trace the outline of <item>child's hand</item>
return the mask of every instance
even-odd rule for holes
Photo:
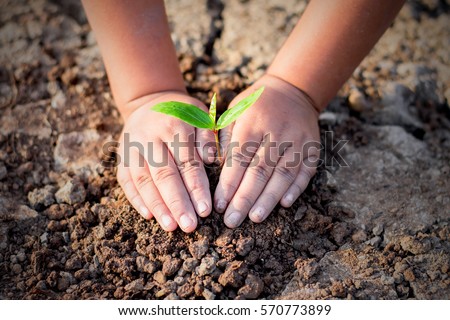
[[[224,221],[227,226],[233,228],[239,226],[248,214],[251,220],[255,222],[262,222],[270,213],[279,201],[284,206],[289,208],[305,189],[316,170],[316,166],[320,153],[317,142],[319,142],[318,113],[305,94],[290,84],[274,76],[265,75],[252,86],[235,98],[234,102],[238,101],[264,85],[265,89],[260,99],[240,117],[231,128],[222,133],[222,145],[227,153],[224,165],[214,197],[216,210],[221,213],[225,211]],[[314,142],[308,153],[303,148],[308,142]],[[273,147],[269,148],[268,137]]]
[[[137,108],[127,116],[120,140],[120,148],[119,152],[120,160],[117,175],[118,180],[130,202],[144,218],[150,219],[153,215],[165,231],[173,231],[179,226],[184,232],[192,232],[197,226],[196,211],[200,217],[209,216],[212,207],[208,181],[200,155],[203,146],[210,140],[213,145],[215,136],[210,132],[196,129],[177,119],[150,110],[154,104],[165,101],[179,101],[196,105],[205,111],[208,109],[199,101],[181,92],[163,92],[142,98],[138,101],[132,102]],[[196,149],[194,141],[199,141],[200,145]]]

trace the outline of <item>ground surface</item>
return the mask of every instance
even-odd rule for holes
[[[116,181],[113,170],[99,165],[100,160],[108,161],[100,146],[120,133],[121,120],[114,106],[95,40],[77,1],[64,1],[63,7],[55,1],[0,1],[0,297],[4,299],[177,298],[188,299],[281,298],[450,299],[450,214],[450,120],[449,5],[444,1],[409,2],[393,25],[321,116],[320,123],[324,141],[350,140],[342,152],[349,167],[340,167],[336,162],[321,168],[307,190],[291,209],[276,208],[267,221],[260,225],[247,222],[235,230],[227,230],[217,212],[202,220],[197,231],[189,235],[179,232],[165,233],[152,221],[145,221],[130,207]],[[193,95],[207,102],[213,90],[219,92],[219,105],[223,108],[237,93],[262,74],[305,7],[304,1],[198,1],[172,1],[167,3],[173,35],[188,88]],[[326,136],[325,131],[334,131],[334,137]],[[212,190],[215,178],[211,173]]]

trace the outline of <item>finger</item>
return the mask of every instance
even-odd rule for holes
[[[225,223],[228,227],[233,228],[239,226],[245,218],[267,184],[280,157],[279,150],[275,147],[271,145],[270,136],[266,135],[263,142],[254,156],[251,163],[246,170],[243,178],[225,213],[224,220]]]
[[[207,177],[206,172],[201,159],[194,145],[194,135],[193,133],[189,135],[178,135],[180,143],[172,143],[168,146],[183,181],[192,203],[198,215],[202,217],[208,216],[211,212],[212,208],[212,204],[209,186],[209,181]]]
[[[298,152],[298,162],[295,158],[296,153],[294,152],[293,148],[289,148],[280,159],[268,183],[250,211],[249,218],[254,222],[259,223],[265,220],[278,203],[282,197],[295,180],[299,171],[300,165],[300,157]]]
[[[292,206],[292,205],[297,199],[304,191],[307,187],[310,181],[315,174],[317,165],[318,157],[314,156],[305,161],[304,159],[299,172],[296,178],[292,184],[285,193],[282,198],[280,202],[282,206],[287,208]]]
[[[186,232],[190,232],[194,231],[197,225],[197,218],[180,174],[170,152],[165,144],[161,141],[156,141],[152,147],[151,153],[149,156],[150,172],[156,186],[160,194],[166,205],[182,230]]]
[[[130,156],[130,174],[134,185],[146,206],[150,211],[164,230],[169,231],[173,231],[177,228],[177,224],[166,205],[158,191],[151,176],[148,165],[142,155],[133,149]]]
[[[232,139],[229,145],[225,156],[222,170],[214,196],[215,209],[220,213],[224,212],[239,186],[244,175],[245,171],[252,160],[254,155],[258,149],[263,136],[244,129],[234,129],[232,135]],[[242,146],[238,143],[243,141],[246,141]]]
[[[211,130],[201,129],[196,128],[196,141],[197,151],[204,163],[209,164],[214,163],[216,156],[217,149],[216,146],[214,134]]]
[[[141,196],[135,186],[131,177],[130,173],[129,168],[127,168],[121,163],[118,168],[117,175],[117,179],[119,184],[122,188],[128,200],[133,207],[146,219],[151,219],[153,216],[145,204]]]

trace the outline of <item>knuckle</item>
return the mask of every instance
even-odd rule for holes
[[[271,205],[273,204],[274,205],[279,202],[280,198],[275,192],[271,191],[266,191],[263,195],[264,198],[266,202],[267,203]]]
[[[160,199],[154,198],[156,199],[152,199],[148,204],[149,211],[153,213],[151,214],[159,215],[159,213],[163,210],[161,210],[164,206],[164,205]]]
[[[166,166],[164,167],[159,168],[155,171],[154,176],[155,182],[157,182],[161,184],[166,182],[174,178],[176,174],[172,168]]]
[[[260,181],[266,182],[270,177],[271,175],[271,172],[270,167],[269,167],[265,164],[262,162],[260,162],[252,168],[250,172]]]
[[[178,169],[182,175],[186,175],[194,173],[198,170],[200,166],[200,162],[193,158],[192,158],[182,161],[178,164],[177,165]]]
[[[228,181],[224,182],[220,182],[221,187],[222,185],[223,193],[223,198],[228,202],[229,202],[237,189],[239,185],[238,182],[232,181]]]
[[[283,166],[278,166],[274,169],[276,173],[282,177],[282,178],[291,183],[295,180],[296,176],[295,172],[290,168]]]
[[[167,204],[171,212],[177,215],[181,213],[183,209],[184,205],[182,200],[177,198],[172,198],[174,199],[170,199]]]
[[[203,192],[204,187],[200,180],[193,178],[195,179],[190,179],[188,189],[189,189],[189,193],[191,196],[197,193]]]
[[[247,195],[240,195],[238,199],[238,204],[239,204],[238,208],[246,212],[248,212],[252,207],[254,203],[254,200],[249,197],[251,196]]]
[[[144,175],[139,175],[135,180],[135,184],[138,189],[142,189],[148,186],[152,181],[152,179],[150,175],[148,174],[142,174]]]
[[[137,206],[141,200],[141,197],[139,193],[135,192],[134,192],[131,194],[127,195],[127,197],[129,201],[133,206]]]
[[[234,151],[232,154],[232,161],[235,162],[239,163],[240,165],[244,167],[248,167],[251,162],[252,158],[247,155],[246,155],[240,151]]]

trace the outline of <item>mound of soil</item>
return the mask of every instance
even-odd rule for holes
[[[448,106],[448,52],[422,29],[435,24],[437,37],[448,37],[448,28],[440,28],[448,19],[448,6],[443,0],[434,5],[415,1],[407,5],[386,35],[320,117],[321,133],[326,147],[322,158],[333,156],[333,147],[341,140],[350,140],[342,150],[349,167],[334,162],[321,167],[305,192],[290,209],[277,207],[263,224],[256,224],[247,220],[238,228],[232,230],[225,227],[222,216],[215,212],[200,221],[197,230],[191,234],[162,231],[154,220],[146,221],[130,206],[116,180],[113,155],[102,148],[104,142],[117,138],[123,122],[115,108],[95,40],[77,1],[69,1],[63,6],[51,1],[2,1],[0,16],[0,242],[0,297],[4,299],[257,299],[268,298],[305,299],[341,298],[354,299],[450,299],[449,165],[450,155],[450,110]],[[184,36],[175,22],[176,43],[182,70],[190,93],[206,103],[216,91],[221,110],[264,69],[266,54],[252,61],[233,64],[233,50],[245,50],[246,42],[237,48],[227,26],[232,23],[236,12],[256,12],[260,15],[273,14],[276,21],[292,21],[287,10],[297,10],[299,16],[304,7],[291,0],[276,8],[270,2],[258,10],[246,7],[259,5],[252,2],[201,1],[198,6],[201,35],[192,35],[192,42],[179,40]],[[185,6],[185,1],[168,1],[169,13],[192,14],[192,6]],[[431,53],[411,49],[424,38],[431,42],[433,58],[428,59]],[[216,168],[207,168],[213,193],[219,173]],[[392,49],[391,38],[404,39]],[[265,45],[266,52],[275,52],[274,48]],[[394,52],[386,57],[385,48]],[[214,53],[220,49],[221,61]]]

